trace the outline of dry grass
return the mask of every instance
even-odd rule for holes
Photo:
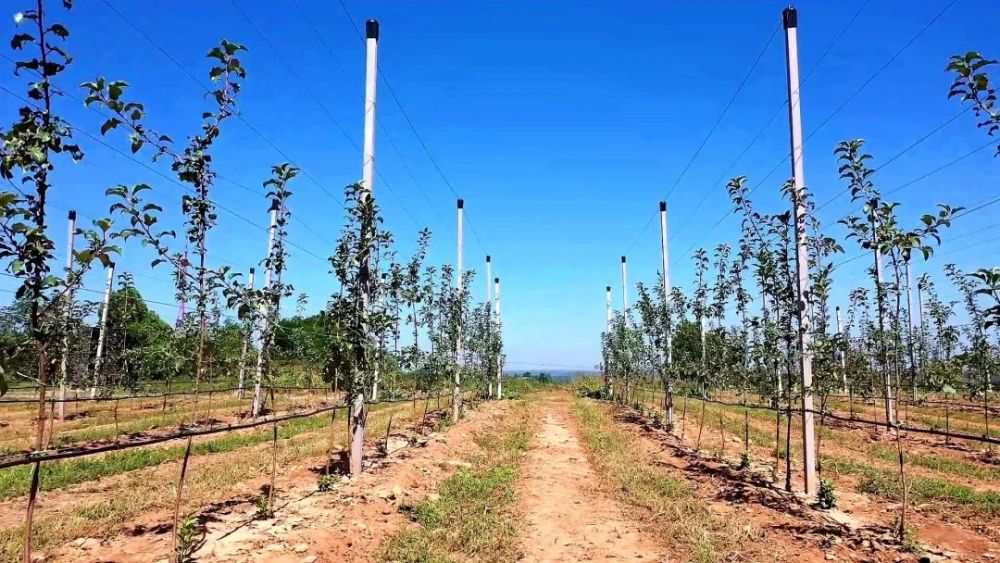
[[[618,499],[644,512],[652,530],[662,536],[666,543],[682,550],[687,560],[705,562],[740,560],[754,560],[764,556],[762,537],[750,523],[733,514],[721,514],[713,511],[703,499],[697,497],[692,486],[681,476],[643,456],[634,436],[623,430],[612,417],[613,406],[579,398],[574,401],[574,413],[579,421],[582,435],[603,484]]]

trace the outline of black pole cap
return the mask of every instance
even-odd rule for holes
[[[500,283],[500,279],[499,277],[495,277],[494,280],[494,282],[498,284]]]
[[[72,221],[75,221],[77,217],[77,214],[75,210],[70,210],[68,213],[68,219]]]
[[[374,19],[370,19],[366,21],[366,36],[368,39],[372,39],[379,40],[379,22]]]
[[[659,209],[661,212],[665,212],[666,210],[666,202],[664,201],[660,201],[659,204]]]
[[[783,24],[785,29],[793,28],[797,28],[797,11],[794,7],[790,6],[783,11]]]
[[[490,255],[486,255],[486,262],[489,263],[491,262],[491,257]]]
[[[459,198],[457,201],[457,208],[460,209],[464,209],[464,199]]]
[[[621,261],[623,264],[626,263],[626,256],[622,255],[624,256],[621,256]]]
[[[611,286],[606,286],[606,292],[610,292],[611,290]]]
[[[249,272],[251,275],[255,274],[255,268],[253,267],[252,266],[249,270]]]

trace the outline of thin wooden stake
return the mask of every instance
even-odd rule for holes
[[[56,400],[54,396],[50,400],[49,423],[49,433],[48,437],[45,441],[44,448],[47,449],[54,438],[55,416],[55,408]]]
[[[269,491],[268,494],[268,513],[273,515],[273,502],[275,490],[276,471],[277,463],[278,426],[276,422],[273,426],[272,457],[272,467]]]
[[[70,344],[69,330],[72,305],[74,293],[74,289],[71,284],[65,295],[66,307],[64,314],[64,332],[62,336],[62,345],[60,365],[60,398],[59,417],[60,421],[65,420],[65,408],[66,388],[68,380],[68,360]],[[66,259],[66,270],[67,276],[72,272],[74,256],[74,248],[76,229],[76,211],[71,209],[68,213],[68,235]]]
[[[192,437],[188,437],[187,441],[177,488],[175,503],[175,509],[173,517],[172,550],[171,560],[177,563],[177,542],[179,527],[180,510],[183,487],[186,478],[186,474],[192,445]]]
[[[328,477],[330,473],[330,468],[333,458],[333,454],[335,447],[335,431],[336,411],[336,407],[334,407],[331,417],[331,421],[329,437],[329,443],[327,463],[325,465],[325,473]]]
[[[32,471],[29,491],[29,495],[25,526],[25,540],[24,563],[31,563],[32,559],[32,553],[33,537],[32,533],[34,509],[36,504],[37,492],[39,487],[40,471],[41,462],[35,462],[32,467]]]
[[[390,413],[387,425],[386,435],[384,443],[384,450],[387,457],[389,453],[388,445],[391,432],[391,427],[394,413]]]

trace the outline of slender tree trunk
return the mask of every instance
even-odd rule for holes
[[[685,393],[682,398],[682,403],[681,440],[683,441],[685,437],[686,416],[687,404],[687,397]]]
[[[32,466],[29,494],[25,525],[24,554],[24,563],[32,563],[33,527],[33,519],[39,485],[40,469],[40,462],[36,461]]]
[[[901,542],[905,541],[908,496],[906,475],[905,468],[905,459],[900,430],[899,426],[895,424],[895,435],[897,446],[902,502],[901,501],[900,524],[898,532],[898,537]]]
[[[700,447],[702,434],[706,413],[706,402],[703,395],[700,400],[701,400],[701,412],[699,420],[699,426],[697,438],[696,443],[696,450],[700,451]]]
[[[180,511],[183,487],[185,482],[188,464],[190,456],[192,444],[192,438],[188,437],[187,441],[176,492],[173,520],[172,543],[172,550],[173,554],[171,560],[177,562],[177,545],[180,516]]]
[[[368,409],[364,399],[363,393],[360,389],[354,391],[354,396],[351,402],[348,419],[349,431],[349,470],[351,475],[356,477],[362,472],[362,455],[367,414],[368,414]]]
[[[786,426],[785,449],[786,473],[785,487],[787,491],[792,492],[791,446],[792,408],[793,370],[791,356],[792,345],[790,340],[786,340],[786,344],[788,352],[786,367],[787,386],[786,393]]]

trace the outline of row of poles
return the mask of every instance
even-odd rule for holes
[[[375,131],[376,97],[378,77],[378,45],[380,30],[378,20],[371,19],[366,22],[366,64],[362,188],[369,198],[374,186],[375,172]],[[491,256],[486,254],[486,303],[490,304],[492,309],[491,329],[500,330],[501,324],[500,277],[492,277],[493,265]],[[457,244],[455,278],[455,284],[459,295],[463,290],[465,201],[459,197],[456,202],[457,214]],[[454,421],[459,418],[461,411],[461,372],[457,368],[453,374],[452,407],[452,414]],[[497,398],[502,397],[502,353],[498,353],[496,360],[497,367],[495,387],[490,383],[489,388],[491,396],[495,388]],[[460,362],[462,355],[462,326],[459,322],[455,353]],[[373,400],[377,400],[377,385],[378,379],[376,375],[376,386],[373,390]]]
[[[101,306],[98,318],[98,334],[91,377],[90,397],[95,398],[100,385],[100,381],[107,345],[107,329],[111,297],[114,290],[115,262],[110,262],[105,269],[106,274]],[[65,402],[67,386],[69,379],[70,330],[64,330],[60,363],[60,402],[58,415],[61,421],[65,416]],[[77,212],[71,209],[68,213],[68,233],[66,267],[67,273],[72,272],[75,243]],[[262,407],[262,395],[263,355],[257,356],[253,410],[253,416],[257,417]],[[238,380],[239,396],[243,399],[250,338],[246,338],[243,345]],[[268,235],[268,256],[273,248],[277,226],[278,205],[272,205]],[[268,315],[262,314],[264,324],[254,337],[259,347],[262,332],[270,329]],[[273,272],[268,265],[265,269],[264,288],[271,289]],[[64,299],[67,304],[72,304],[75,296],[74,285],[71,283]],[[255,268],[250,268],[247,284],[251,290],[255,285]],[[72,314],[71,307],[67,306],[64,315],[64,326],[68,329]],[[260,308],[264,309],[267,305],[262,303]]]
[[[374,187],[375,173],[375,130],[378,57],[379,23],[369,19],[366,23],[366,65],[362,183],[363,190],[369,197]],[[110,301],[114,285],[115,263],[110,263],[106,269],[106,278],[98,324],[98,334],[92,378],[91,397],[96,395],[99,377],[103,366]],[[487,302],[492,310],[492,322],[497,331],[501,325],[500,277],[492,277],[492,256],[486,255]],[[459,292],[463,289],[464,227],[464,199],[457,199],[457,252],[456,285]],[[263,355],[258,354],[255,370],[252,416],[257,417],[262,409],[262,384],[264,364]],[[63,348],[60,363],[60,399],[65,399],[69,370],[69,332],[63,336]],[[67,272],[72,272],[77,216],[75,209],[68,212],[68,232],[66,266]],[[251,338],[246,338],[243,345],[238,380],[241,399],[245,385],[248,356],[250,352]],[[271,255],[275,242],[279,209],[277,205],[272,205],[269,219],[267,255]],[[263,334],[270,329],[270,315],[261,310],[262,325],[252,339],[257,349],[261,346]],[[495,388],[491,383],[490,392],[500,398],[502,391],[502,358],[498,358]],[[272,268],[265,266],[263,286],[266,291],[274,284]],[[456,372],[453,393],[456,403],[460,403],[460,375]],[[255,268],[249,268],[247,284],[252,290],[255,285]],[[372,400],[378,400],[378,377],[372,390]],[[74,293],[71,288],[66,297],[68,303],[73,303]],[[59,418],[64,418],[64,402],[60,402]],[[67,307],[66,320],[68,326],[70,312]],[[456,354],[460,357],[462,352],[460,343]],[[261,303],[262,310],[268,305]]]
[[[375,123],[378,58],[379,23],[369,19],[366,23],[366,67],[364,113],[364,133],[362,163],[362,198],[371,198],[375,175]],[[99,322],[99,332],[91,394],[96,394],[97,381],[102,365],[115,266],[112,262],[106,269],[106,280]],[[30,563],[32,548],[32,522],[41,464],[37,461],[33,466],[26,525],[24,560]],[[492,291],[489,283],[492,272],[492,258],[487,255],[487,302],[493,306],[492,322],[496,330],[501,330],[500,277],[493,278]],[[464,200],[458,199],[457,204],[458,216],[456,286],[460,293],[463,288],[463,246]],[[257,361],[253,409],[252,414],[256,418],[262,406],[261,385],[264,355],[259,353]],[[360,472],[360,456],[363,437],[363,432],[351,432],[351,473]],[[60,363],[60,393],[64,400],[69,367],[69,338],[66,334],[63,343],[63,353]],[[72,272],[76,224],[76,212],[70,210],[66,265],[67,272]],[[175,542],[181,495],[191,444],[189,437],[183,462],[174,513],[174,538]],[[268,257],[272,252],[275,242],[279,206],[272,204],[268,234]],[[460,370],[456,369],[454,374],[453,403],[453,415],[456,421],[461,411]],[[360,418],[362,429],[366,415],[364,394],[357,394],[349,416]],[[502,394],[502,353],[497,359],[496,386],[490,385],[491,395],[496,389],[496,398]],[[258,348],[263,341],[262,336],[271,326],[265,309],[263,323],[255,338]],[[274,273],[268,264],[265,270],[264,289],[271,289]],[[370,307],[370,296],[363,282],[362,303],[365,308]],[[39,448],[44,434],[44,419],[39,417]],[[456,358],[461,358],[461,322],[458,343],[455,350]],[[244,365],[251,344],[246,340],[242,352]],[[372,390],[373,400],[377,401],[378,372]],[[240,390],[244,387],[245,368],[240,366]],[[255,271],[251,267],[248,279],[249,286],[253,288]],[[367,262],[362,268],[362,276],[372,276]],[[72,303],[73,295],[71,290],[67,295],[67,302]],[[65,401],[60,401],[60,417],[63,413]],[[274,429],[274,442],[277,443],[277,425]],[[67,309],[66,323],[70,320]]]
[[[797,292],[799,329],[798,340],[802,391],[801,400],[803,450],[804,488],[807,495],[817,494],[819,484],[816,470],[817,454],[816,449],[813,386],[813,374],[812,329],[810,303],[808,298],[809,282],[809,269],[806,225],[804,159],[799,80],[799,65],[796,8],[789,7],[784,10],[782,16],[785,39],[791,167],[794,193],[793,206],[795,221]],[[669,253],[667,241],[667,205],[665,201],[659,202],[663,292],[668,306],[670,298]],[[627,257],[621,255],[622,311],[628,312]],[[612,289],[610,285],[606,287],[606,331],[610,332],[612,316]],[[667,326],[666,361],[668,368],[672,363],[672,340],[670,330]],[[700,332],[704,343],[704,321]]]

